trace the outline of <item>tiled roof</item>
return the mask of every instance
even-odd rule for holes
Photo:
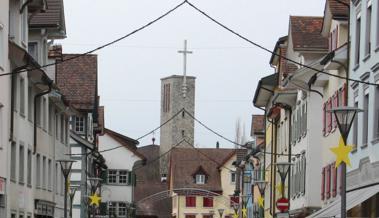
[[[97,55],[91,55],[93,54],[79,57],[75,59],[64,62],[57,65],[57,73],[56,78],[57,84],[60,89],[66,98],[73,107],[79,110],[91,110],[95,108],[95,98],[97,86]],[[63,60],[76,56],[76,54],[63,54]]]
[[[220,165],[224,163],[225,159],[230,158],[235,151],[234,149],[202,148],[193,149],[195,148],[174,148],[171,153],[171,161],[170,172],[171,170],[170,181],[173,185],[172,189],[183,188],[195,188],[204,189],[209,191],[218,192],[222,191],[221,182],[221,177],[219,169]],[[207,180],[205,184],[196,184],[193,175],[193,173],[200,167],[206,172],[207,176]]]
[[[335,17],[348,17],[349,11],[347,6],[338,2],[339,1],[333,0],[327,0],[327,2],[328,2],[331,14]],[[350,4],[350,1],[348,0],[339,0],[347,4]]]
[[[290,16],[290,28],[293,46],[294,51],[303,50],[328,50],[328,39],[321,36],[321,30],[323,22],[323,17],[296,16]]]
[[[104,133],[109,134],[109,136],[118,142],[133,153],[137,156],[141,158],[141,159],[145,159],[145,158],[142,154],[137,151],[137,149],[136,145],[140,144],[139,143],[139,142],[133,139],[116,132],[106,128],[104,129]]]
[[[31,27],[42,26],[49,27],[64,28],[64,15],[63,4],[63,0],[46,0],[47,2],[47,10],[44,12],[38,13],[32,17],[30,21],[30,25]]]
[[[161,183],[161,177],[159,167],[159,160],[156,159],[159,157],[159,145],[147,145],[149,146],[140,147],[136,150],[140,153],[146,158],[146,165],[143,167],[135,170],[136,176],[136,184],[134,194],[134,200],[137,202],[144,198],[160,192],[165,191],[168,189],[167,183]],[[157,217],[162,218],[171,217],[171,199],[167,198],[156,202],[145,201],[143,205],[138,205],[137,215],[142,216],[156,215]]]

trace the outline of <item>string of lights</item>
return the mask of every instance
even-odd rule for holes
[[[140,27],[123,36],[116,39],[100,46],[88,51],[84,53],[79,54],[63,60],[59,62],[56,62],[44,65],[39,67],[35,67],[22,70],[15,72],[11,72],[0,74],[0,76],[4,76],[14,74],[16,74],[32,70],[36,70],[51,66],[52,66],[76,59],[83,56],[90,54],[94,52],[102,49],[114,44],[120,41],[133,35],[146,28],[157,22],[167,16],[186,3],[186,1],[184,1],[179,4],[165,13],[155,19]]]
[[[46,67],[56,65],[68,61],[78,58],[102,49],[118,42],[150,26],[168,15],[185,4],[187,4],[210,20],[241,39],[269,53],[276,56],[305,68],[312,70],[318,73],[324,74],[341,79],[347,80],[368,85],[379,86],[378,84],[360,80],[337,75],[320,70],[308,65],[299,62],[286,57],[282,55],[272,51],[269,49],[247,38],[228,27],[215,19],[203,11],[187,0],[184,1],[177,5],[173,8],[157,18],[153,20],[141,27],[136,29],[133,31],[117,39],[86,52],[63,60],[60,62],[56,62],[49,64],[44,65],[40,67],[36,67],[28,69],[20,70],[16,72],[12,72],[0,74],[0,76],[4,76],[14,74],[25,72],[29,70],[41,69]]]
[[[284,59],[284,60],[288,61],[305,68],[315,71],[319,73],[324,74],[335,77],[341,79],[347,80],[368,85],[370,85],[379,86],[378,84],[350,78],[329,73],[315,68],[310,66],[291,59],[287,57],[272,51],[269,49],[247,38],[228,27],[215,19],[188,1],[186,1],[187,4],[206,17],[229,32],[237,36],[243,40],[271,54]]]
[[[170,118],[157,127],[143,135],[137,138],[136,141],[138,141],[153,133],[164,126],[170,122],[176,117],[184,111],[184,108],[175,113],[171,118]],[[125,146],[122,145],[111,148],[107,149],[106,149],[99,151],[98,152],[98,153],[102,153],[114,150]],[[93,151],[86,153],[68,154],[66,154],[72,156],[76,156],[87,155],[93,153]]]

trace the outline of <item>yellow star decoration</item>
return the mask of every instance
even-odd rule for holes
[[[336,168],[340,165],[342,161],[346,163],[347,165],[351,167],[349,156],[349,154],[353,148],[351,145],[346,145],[345,147],[345,144],[341,136],[340,138],[338,147],[334,147],[329,149],[336,155],[336,162],[335,166]]]
[[[238,213],[234,213],[233,216],[233,218],[238,218],[238,216],[239,218]]]
[[[262,196],[259,196],[257,200],[258,200],[258,205],[263,208],[264,206],[264,198],[263,200]]]
[[[281,183],[279,183],[276,187],[277,192],[280,194],[284,193],[283,192],[283,190],[286,190],[284,189],[288,187],[286,186],[285,186]]]
[[[89,196],[90,201],[91,199],[90,205],[94,205],[99,206],[101,199],[101,197],[96,194],[98,193],[93,194],[95,195]]]
[[[243,218],[246,218],[247,216],[247,209],[245,208],[243,208],[242,211]]]

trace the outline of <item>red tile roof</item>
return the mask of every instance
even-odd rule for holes
[[[31,27],[48,27],[61,28],[65,28],[64,19],[64,17],[63,0],[46,0],[47,2],[47,10],[44,12],[38,13],[31,17],[30,23],[29,23]]]
[[[134,200],[137,202],[144,198],[160,192],[168,190],[168,186],[167,183],[161,183],[161,177],[159,167],[159,145],[147,145],[149,146],[140,147],[136,150],[140,153],[146,158],[146,165],[143,167],[135,169],[136,177],[136,184],[134,192]],[[168,199],[164,199],[157,202],[147,201],[143,204],[138,206],[137,212],[137,216],[145,217],[151,215],[156,215],[156,217],[162,218],[171,217],[171,200],[169,197]]]
[[[235,149],[200,148],[195,149],[193,148],[174,148],[171,153],[170,179],[170,183],[173,184],[173,189],[184,188],[198,188],[203,189],[214,192],[222,192],[221,181],[221,177],[219,167],[226,159],[230,159],[230,154],[235,153]],[[200,167],[206,172],[207,176],[207,182],[204,184],[196,184],[194,180],[193,173]]]
[[[326,51],[328,48],[328,39],[321,36],[321,30],[323,22],[323,17],[297,16],[290,16],[290,28],[293,46],[294,51],[305,50],[317,50]]]
[[[335,17],[348,17],[349,11],[347,6],[335,0],[327,0],[327,2],[329,5],[330,11],[334,18]],[[350,4],[350,1],[348,0],[339,0],[347,4]]]
[[[116,132],[106,128],[104,129],[104,133],[108,134],[109,136],[118,142],[133,153],[137,156],[144,160],[145,158],[141,153],[137,151],[137,149],[136,145],[140,144],[139,143],[139,142],[133,139]]]
[[[75,59],[64,62],[57,65],[57,70],[56,81],[58,86],[67,99],[73,107],[79,110],[94,110],[96,102],[95,98],[97,91],[97,55],[91,55],[93,54],[79,57]],[[67,59],[78,55],[76,54],[63,54],[63,60]]]

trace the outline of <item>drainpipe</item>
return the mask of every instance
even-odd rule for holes
[[[292,117],[292,108],[289,107],[288,109],[289,113],[289,117],[288,121],[289,125],[289,134],[288,141],[289,145],[288,150],[288,162],[291,163],[292,152],[291,143],[292,125],[291,127]],[[290,165],[288,172],[288,187],[287,191],[288,201],[288,214],[290,211],[290,195],[291,173],[291,167]]]
[[[37,153],[36,152],[37,144],[37,119],[36,121],[37,115],[37,98],[42,97],[42,96],[47,94],[51,92],[52,88],[52,84],[53,82],[54,81],[50,80],[48,82],[48,90],[37,94],[34,97],[34,139],[33,154]]]
[[[271,156],[271,163],[270,161],[271,165],[270,168],[271,168],[270,172],[271,176],[270,192],[270,196],[272,196],[272,192],[273,192],[272,188],[273,182],[272,183],[273,176],[272,171],[273,173],[273,154],[269,155]],[[271,153],[273,153],[273,139],[274,141],[273,131],[274,127],[273,129],[274,122],[269,120],[268,118],[268,122],[272,123],[271,124]],[[270,214],[273,215],[272,210],[272,201],[270,198]],[[266,155],[265,153],[264,157]]]
[[[9,141],[11,142],[13,141],[14,131],[14,116],[13,112],[15,107],[15,102],[16,104],[14,97],[15,93],[14,92],[14,88],[17,87],[16,84],[17,81],[16,80],[18,72],[26,68],[28,66],[27,64],[16,68],[13,71],[12,69],[11,80],[11,104],[10,129],[10,136]]]

